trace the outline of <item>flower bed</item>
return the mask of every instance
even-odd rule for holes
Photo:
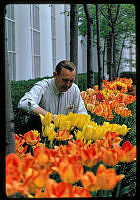
[[[116,78],[116,80],[112,82],[111,82],[104,80],[103,83],[103,90],[98,90],[98,86],[94,86],[94,89],[90,88],[85,91],[82,91],[81,94],[85,104],[88,111],[93,114],[94,113],[98,116],[103,116],[105,120],[109,121],[113,120],[114,116],[116,117],[115,114],[119,115],[124,118],[127,117],[132,117],[131,110],[130,111],[127,107],[127,105],[134,102],[135,100],[135,93],[133,92],[134,88],[132,86],[132,79],[120,78]]]
[[[79,114],[81,115],[71,113],[68,115],[58,115],[52,123],[52,113],[47,113],[45,117],[40,114],[42,125],[42,134],[35,130],[32,130],[22,135],[15,134],[16,154],[9,154],[6,158],[6,192],[8,196],[15,194],[20,197],[37,198],[45,197],[43,198],[52,197],[85,197],[114,196],[118,197],[121,191],[120,182],[125,178],[125,173],[118,173],[118,169],[121,163],[128,163],[134,161],[136,158],[136,146],[131,144],[129,140],[123,141],[123,140],[126,135],[131,134],[131,129],[126,124],[112,123],[109,121],[104,121],[102,124],[96,123],[90,115]],[[96,97],[101,100],[100,103],[107,99],[103,93],[96,90],[98,95]],[[127,98],[129,102],[131,98]]]

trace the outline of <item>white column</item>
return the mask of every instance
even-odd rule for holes
[[[27,80],[31,78],[32,78],[32,62],[31,43],[31,38],[30,19],[30,5],[25,4],[21,5],[15,5],[15,34],[16,52],[16,69],[17,67],[16,74],[16,80]]]
[[[66,55],[66,59],[69,60],[70,60],[70,16],[67,15],[67,12],[65,15],[65,41]],[[65,11],[70,12],[70,5],[68,4],[64,4],[64,7]]]
[[[53,74],[52,54],[52,45],[51,28],[51,6],[50,8],[49,4],[40,4],[40,46],[41,64],[41,77],[50,76],[54,75]]]
[[[60,13],[64,12],[64,4],[57,4],[55,5],[56,9],[56,63],[60,62],[62,60],[66,59],[66,55],[65,42],[65,15]]]

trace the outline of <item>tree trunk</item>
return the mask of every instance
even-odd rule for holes
[[[117,9],[116,15],[114,19],[113,18],[111,9],[112,5],[112,4],[108,6],[108,19],[110,23],[109,24],[109,25],[111,29],[109,36],[110,34],[110,68],[109,79],[111,82],[114,78],[115,80],[116,74],[116,67],[115,56],[116,52],[115,37],[115,27],[120,14],[120,4],[118,4]]]
[[[96,19],[97,33],[97,50],[98,64],[98,82],[99,90],[102,90],[103,88],[103,68],[101,62],[101,52],[100,37],[100,19],[99,15],[100,16],[99,10],[99,6],[100,5],[96,4]]]
[[[6,126],[6,155],[8,155],[10,153],[15,153],[15,145],[14,128],[14,118],[12,106],[11,97],[10,83],[9,78],[8,60],[7,47],[7,43],[5,39],[5,110]]]
[[[78,9],[76,4],[71,4],[70,11],[70,61],[74,63],[77,68],[77,74],[78,72]],[[76,75],[75,83],[78,84],[78,75]]]
[[[94,80],[93,64],[93,54],[92,50],[93,46],[93,20],[90,14],[89,9],[87,4],[82,5],[84,6],[84,10],[86,15],[87,23],[87,88],[93,88]]]

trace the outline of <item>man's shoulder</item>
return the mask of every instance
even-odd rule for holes
[[[44,79],[35,83],[35,85],[43,87],[47,87],[49,83],[50,84],[52,80],[52,78],[48,78],[50,79]]]
[[[73,92],[77,92],[80,91],[78,86],[74,83],[73,82],[71,89]]]

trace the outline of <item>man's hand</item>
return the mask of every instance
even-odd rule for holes
[[[42,114],[44,117],[47,113],[47,111],[40,107],[35,108],[37,109],[32,110],[32,114],[37,115]],[[54,121],[54,119],[58,116],[56,115],[52,115],[52,121]]]
[[[53,122],[56,117],[57,119],[57,115],[52,115],[52,120]]]

